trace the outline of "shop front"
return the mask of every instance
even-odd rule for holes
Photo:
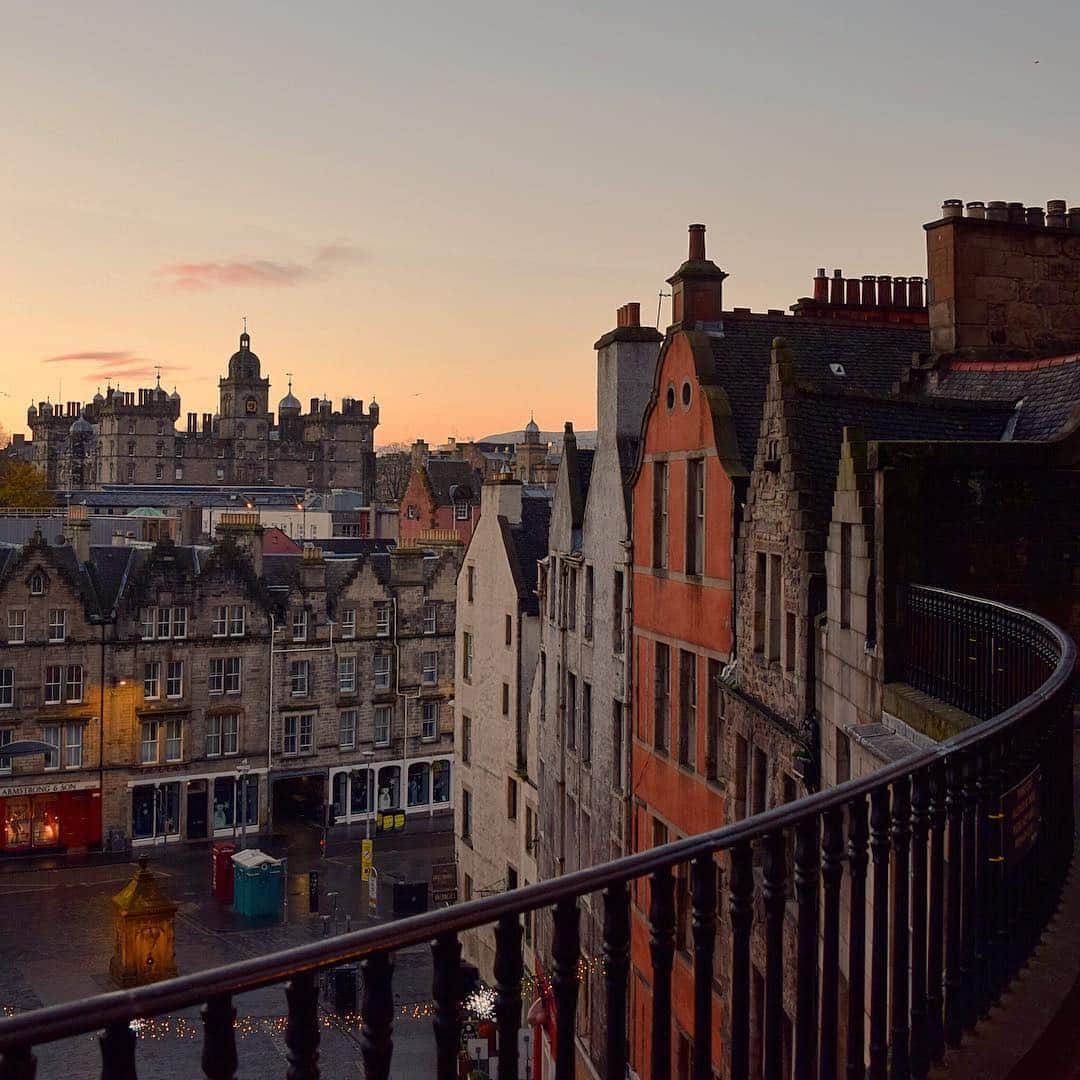
[[[447,757],[378,763],[331,770],[331,788],[336,821],[340,823],[362,820],[376,812],[404,810],[407,814],[445,811],[451,809],[451,761]]]
[[[258,829],[261,823],[260,775],[266,770],[250,770],[250,774],[229,772],[210,775],[163,777],[129,784],[130,791],[131,839],[134,844],[166,843],[174,839],[200,840],[234,835],[245,829]]]
[[[0,785],[0,853],[7,854],[40,850],[79,849],[101,844],[101,791],[96,781],[70,781],[33,785]]]

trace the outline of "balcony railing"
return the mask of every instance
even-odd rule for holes
[[[675,947],[674,867],[691,865],[694,1005],[692,1076],[712,1080],[713,958],[719,940],[726,942],[729,1014],[724,1028],[727,1077],[780,1080],[784,1066],[785,983],[794,990],[794,1077],[826,1080],[922,1077],[998,997],[1032,950],[1057,901],[1073,849],[1071,678],[1077,651],[1068,636],[1041,618],[993,602],[912,586],[903,603],[908,677],[915,686],[985,719],[956,737],[861,778],[719,829],[529,887],[145,987],[45,1008],[0,1020],[0,1080],[32,1080],[35,1045],[100,1030],[104,1080],[136,1077],[136,1039],[129,1022],[203,1004],[203,1073],[214,1080],[234,1078],[237,1067],[233,996],[283,982],[288,1006],[287,1043],[290,1080],[318,1078],[318,972],[359,958],[363,974],[361,1046],[367,1078],[387,1078],[392,1054],[394,951],[430,942],[434,957],[434,1039],[440,1080],[457,1077],[461,1027],[460,932],[495,924],[499,1078],[516,1078],[523,969],[521,915],[542,909],[553,910],[552,989],[559,1030],[574,1032],[578,996],[579,898],[592,892],[603,895],[607,1077],[624,1080],[627,1060],[627,1001],[630,961],[630,882],[650,879],[651,1061],[637,1065],[655,1080],[671,1076],[671,977]],[[751,938],[756,910],[763,910],[764,974],[760,1061],[751,1058]],[[573,1076],[574,1039],[556,1039],[556,1077]],[[796,961],[785,971],[784,929],[792,912]],[[793,844],[794,904],[789,907],[788,857]],[[717,858],[726,867],[724,896],[718,895]],[[728,920],[730,934],[718,935],[719,919]],[[754,850],[763,856],[759,886]],[[849,923],[842,950],[841,918]]]

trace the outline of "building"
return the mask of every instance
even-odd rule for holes
[[[455,534],[466,546],[469,542],[480,514],[481,477],[469,462],[432,457],[414,467],[399,507],[398,536],[403,547],[416,543],[422,533],[435,529]]]
[[[341,821],[362,819],[379,808],[432,815],[452,807],[454,587],[462,549],[455,541],[431,544],[426,551],[385,552],[376,543],[364,554],[328,559],[310,545],[297,554],[266,554],[256,514],[223,513],[213,547],[173,544],[92,546],[86,510],[74,506],[64,528],[66,544],[51,547],[39,534],[23,547],[0,547],[0,609],[8,632],[0,648],[0,746],[32,740],[48,748],[0,759],[4,852],[46,847],[124,846],[232,835],[240,828],[282,827],[299,812],[320,820],[322,807],[333,801]]]
[[[538,758],[535,727],[529,723],[528,707],[539,650],[538,560],[546,555],[551,512],[550,495],[542,489],[530,489],[510,478],[483,486],[481,514],[466,553],[457,584],[457,643],[458,673],[454,708],[458,770],[454,786],[457,811],[456,846],[460,897],[465,900],[507,890],[537,879],[535,842],[538,807],[537,785],[543,764]],[[461,936],[464,956],[488,983],[494,983],[494,938],[469,932]],[[528,919],[525,926],[528,968],[533,968],[533,927]]]
[[[572,425],[567,423],[552,509],[547,558],[541,562],[540,657],[530,709],[530,725],[537,730],[540,763],[539,876],[549,878],[622,855],[628,850],[627,755],[631,676],[628,645],[630,618],[630,520],[628,479],[636,461],[642,416],[649,398],[661,337],[653,328],[641,327],[637,303],[619,308],[616,327],[597,341],[597,433],[595,450],[578,449]],[[606,1075],[606,1017],[602,969],[595,963],[587,966],[579,1007],[577,1040],[584,1067]],[[582,900],[581,937],[584,956],[592,958],[602,954],[603,909],[598,895]],[[550,922],[540,920],[541,955],[550,956]]]
[[[87,404],[72,401],[60,406],[47,401],[28,407],[27,421],[32,433],[32,459],[53,489],[69,491],[111,484],[289,485],[320,489],[348,487],[373,495],[375,478],[374,431],[379,421],[379,407],[373,400],[366,412],[362,401],[346,398],[337,412],[328,399],[312,398],[306,414],[291,388],[277,405],[277,421],[269,405],[270,384],[245,330],[219,384],[219,410],[215,415],[188,413],[182,431],[175,426],[182,412],[179,392],[168,393],[159,385],[134,392],[111,387]]]

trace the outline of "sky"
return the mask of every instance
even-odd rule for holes
[[[595,422],[595,340],[614,325],[617,306],[638,299],[644,321],[655,322],[658,292],[686,254],[686,224],[706,222],[710,257],[726,270],[725,307],[785,308],[809,291],[818,265],[856,275],[925,272],[923,223],[937,217],[942,198],[1080,202],[1080,145],[1075,138],[1080,5],[1044,3],[667,3],[275,2],[139,3],[0,0],[0,236],[0,426],[22,432],[29,400],[87,400],[110,381],[128,390],[155,382],[180,389],[183,411],[210,411],[245,317],[276,402],[293,371],[296,396],[377,398],[382,413],[376,443],[474,437],[522,426],[532,412],[544,430]]]

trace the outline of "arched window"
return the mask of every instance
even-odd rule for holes
[[[441,760],[433,763],[431,768],[433,783],[433,802],[438,803],[446,803],[450,801],[450,791],[451,770],[450,761]]]
[[[400,793],[401,771],[400,765],[383,766],[379,771],[378,782],[378,800],[377,809],[381,811],[400,809]]]
[[[366,813],[370,811],[370,791],[372,784],[372,774],[370,770],[365,769],[353,770],[349,775],[351,792],[351,813],[356,814]]]
[[[424,762],[416,762],[409,765],[408,774],[408,797],[407,805],[411,807],[427,805],[430,801],[430,770],[428,764]]]

